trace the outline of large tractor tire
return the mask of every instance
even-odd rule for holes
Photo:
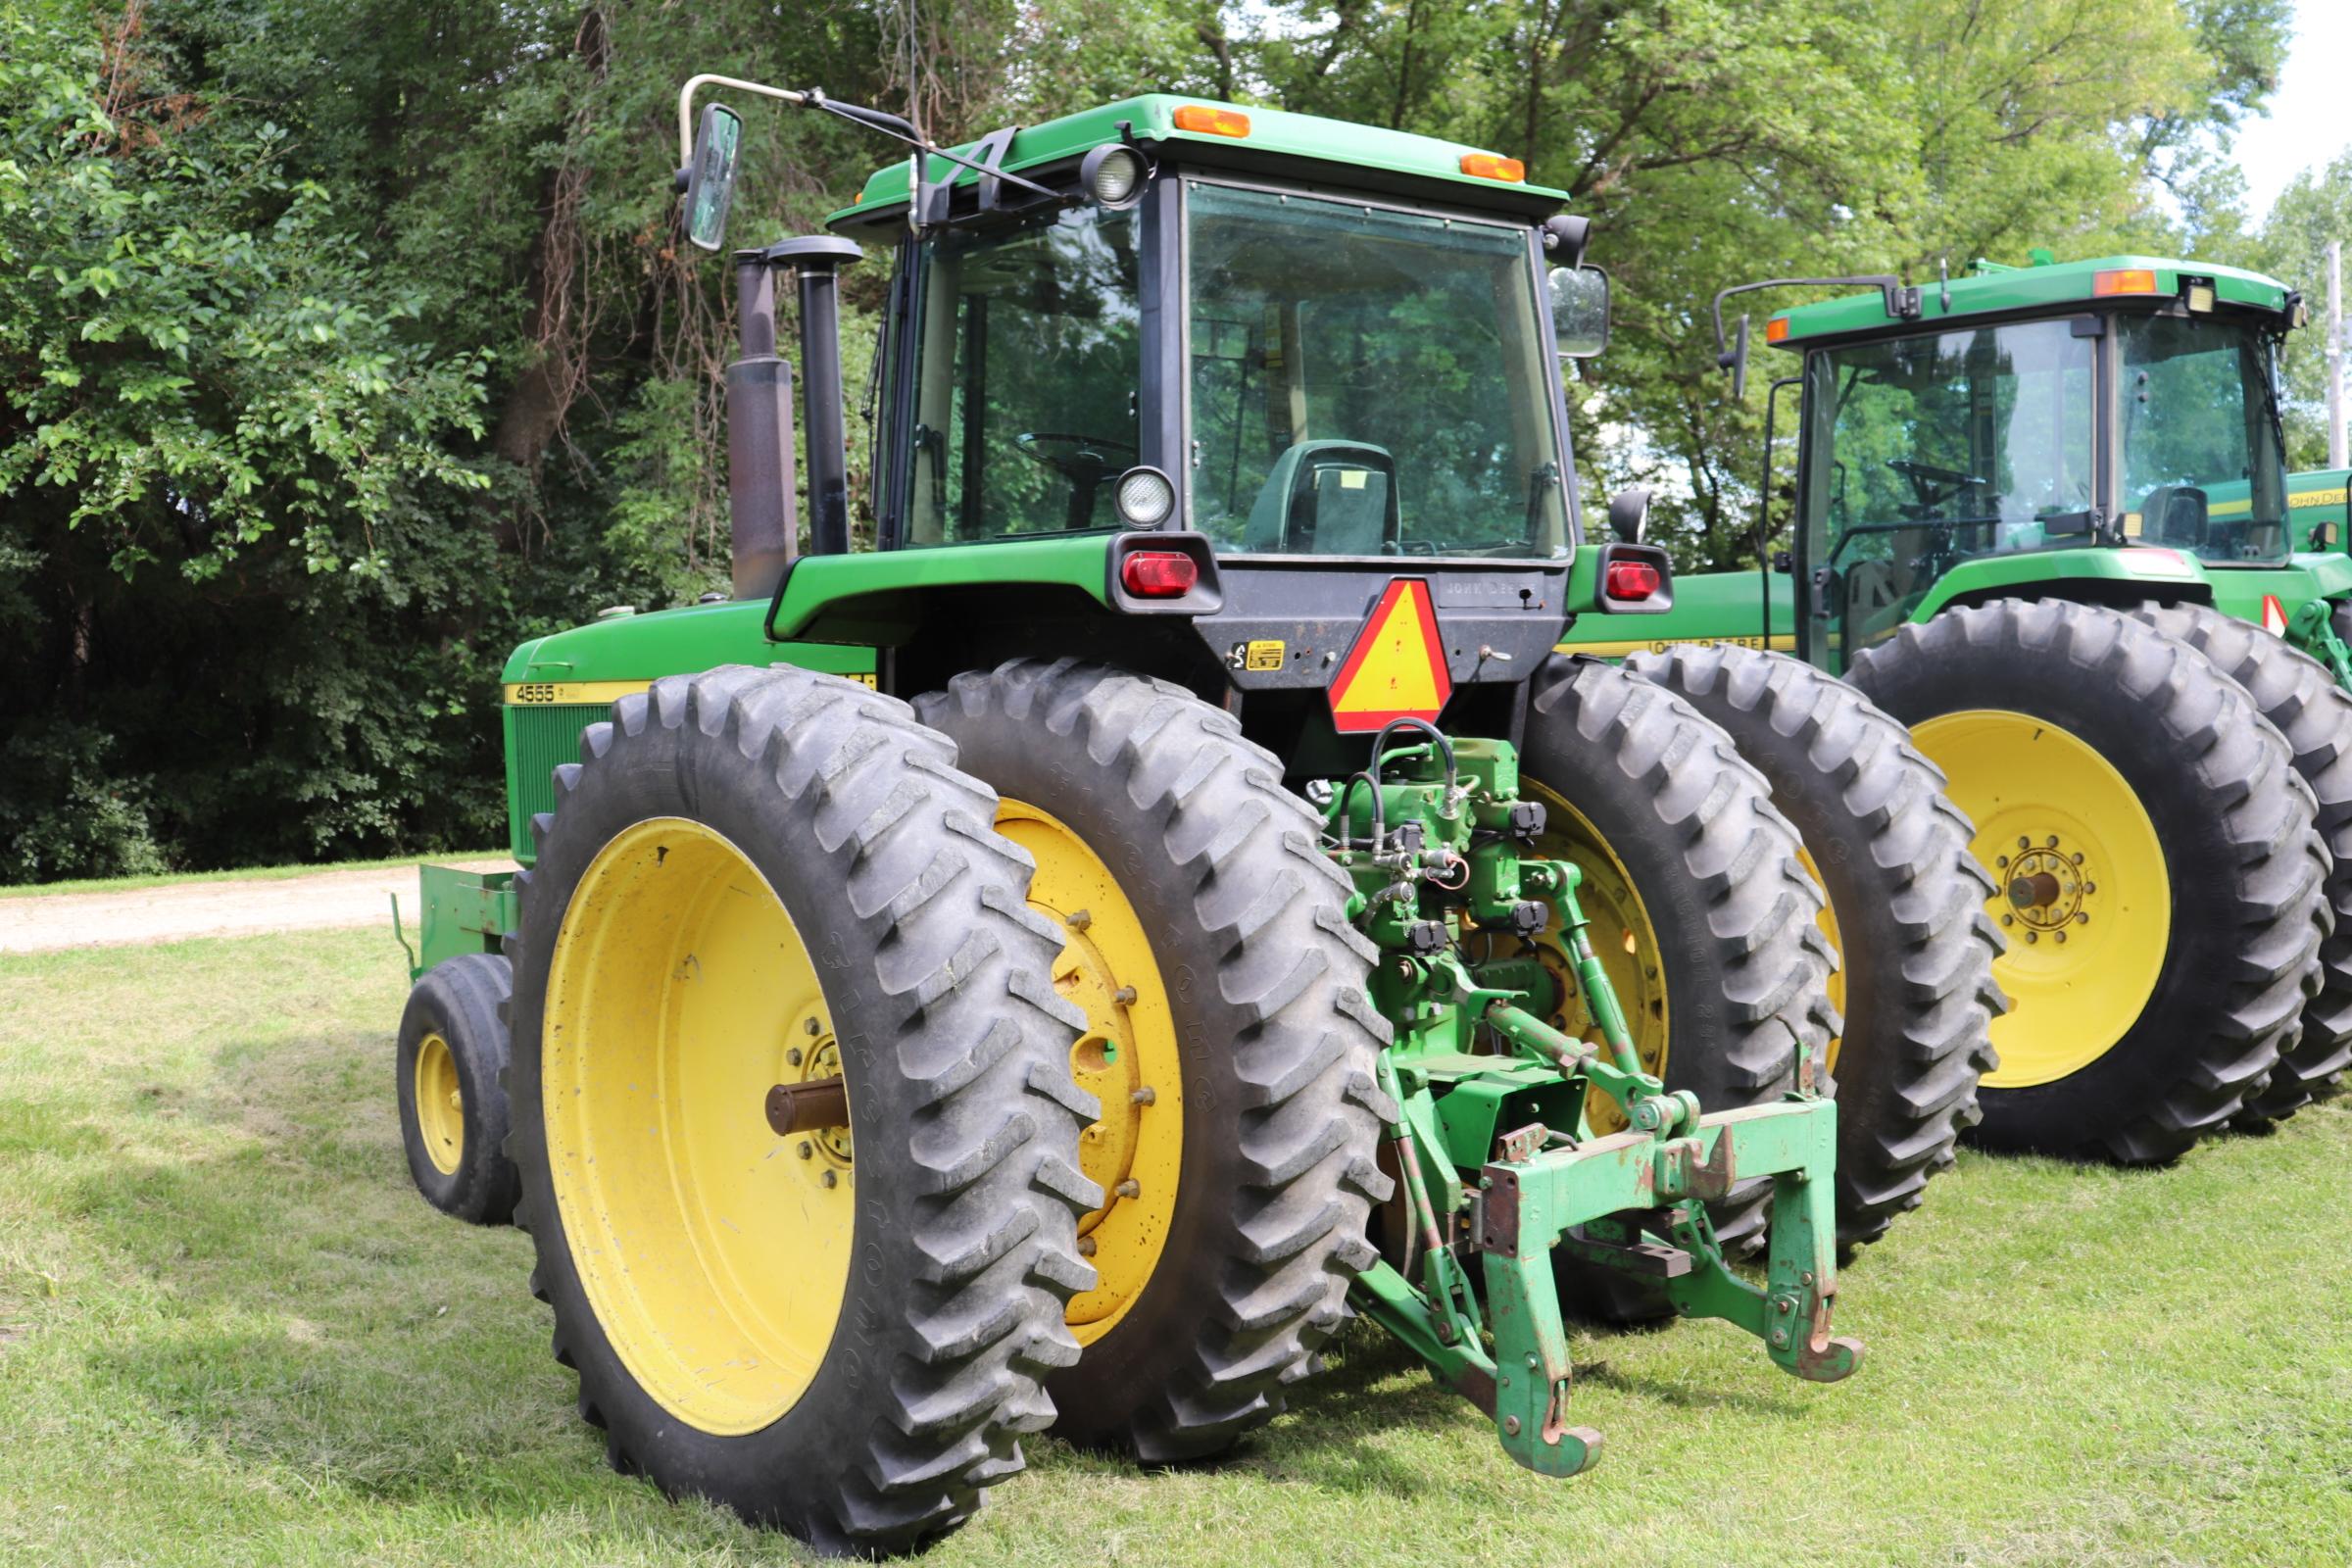
[[[505,1225],[512,1219],[518,1192],[517,1176],[505,1152],[510,1111],[504,1083],[509,1057],[507,1026],[502,1015],[512,986],[508,959],[487,954],[468,954],[443,960],[418,977],[405,1008],[396,1045],[396,1094],[405,1152],[414,1183],[431,1206],[472,1224]]]
[[[1788,656],[1730,645],[1685,646],[1629,657],[1626,667],[1671,690],[1723,729],[1770,783],[1773,803],[1802,836],[1806,862],[1827,895],[1822,928],[1841,960],[1830,988],[1843,1027],[1827,1054],[1838,1100],[1838,1222],[1839,1243],[1849,1247],[1882,1237],[1898,1214],[1919,1205],[1929,1179],[1952,1166],[1958,1135],[1979,1121],[1978,1083],[1994,1064],[1989,1026],[2006,1004],[1990,975],[2002,942],[1984,906],[1994,889],[1969,850],[1974,829],[1943,795],[1943,777],[1910,743],[1906,730],[1850,685]]]
[[[2319,949],[2320,990],[2303,1007],[2298,1035],[2284,1047],[2266,1086],[2250,1098],[2236,1124],[2251,1131],[2284,1118],[2303,1105],[2333,1094],[2352,1058],[2352,695],[2335,684],[2327,667],[2259,625],[2202,607],[2145,608],[2137,613],[2161,632],[2197,649],[2239,685],[2288,744],[2296,773],[2314,793],[2319,832],[2330,855],[2324,908],[2329,924]]]
[[[1374,1255],[1365,1238],[1368,1212],[1391,1189],[1376,1160],[1390,1107],[1373,1075],[1388,1030],[1366,998],[1374,950],[1346,919],[1349,884],[1318,848],[1318,817],[1283,785],[1278,760],[1243,737],[1235,718],[1178,687],[1092,663],[1017,660],[916,700],[917,715],[957,744],[959,764],[999,792],[998,828],[1037,861],[1028,900],[1067,940],[1053,971],[1055,990],[1087,1016],[1072,1066],[1103,1109],[1081,1148],[1085,1169],[1108,1196],[1079,1226],[1101,1282],[1068,1309],[1083,1359],[1049,1379],[1062,1436],[1160,1463],[1216,1454],[1284,1409],[1285,1395],[1346,1319],[1345,1292]]]
[[[2119,611],[2066,602],[2006,600],[1943,612],[1857,655],[1851,678],[1879,706],[1911,727],[1915,742],[1945,773],[1953,802],[1978,827],[1974,850],[2000,887],[1990,906],[2010,945],[1993,972],[2013,1007],[1991,1027],[2000,1065],[1983,1083],[1980,1140],[1992,1147],[2141,1164],[2170,1160],[2233,1118],[2269,1078],[2316,982],[2327,857],[2286,744],[2236,685],[2198,651]]]
[[[1771,804],[1769,786],[1721,730],[1670,691],[1613,664],[1583,657],[1554,657],[1535,675],[1522,754],[1523,782],[1548,813],[1540,853],[1576,862],[1585,874],[1578,901],[1591,923],[1590,938],[1616,991],[1643,1064],[1673,1088],[1692,1091],[1708,1112],[1778,1100],[1802,1081],[1827,1089],[1826,1051],[1839,1028],[1828,986],[1836,958],[1817,922],[1824,899],[1801,862],[1799,835]],[[1712,1211],[1717,1233],[1729,1251],[1750,1253],[1762,1244],[1770,1181],[1740,1182]],[[1580,1309],[1613,1317],[1652,1315],[1663,1296],[1642,1289],[1620,1300],[1631,1277],[1591,1271],[1603,1299],[1579,1289]],[[1563,1015],[1566,1030],[1597,1040],[1587,1017]],[[1608,1128],[1613,1105],[1590,1105],[1596,1127]],[[1539,950],[1557,957],[1556,926]]]
[[[735,667],[661,680],[582,735],[582,761],[556,770],[557,810],[534,820],[537,866],[519,881],[511,1088],[523,1226],[537,1248],[532,1289],[554,1308],[556,1359],[578,1372],[581,1415],[606,1431],[611,1463],[841,1554],[907,1551],[956,1527],[1021,1462],[1017,1437],[1051,1423],[1043,1377],[1076,1358],[1063,1306],[1094,1281],[1076,1247],[1076,1217],[1102,1200],[1079,1167],[1078,1137],[1098,1108],[1069,1077],[1078,1015],[1049,980],[1062,938],[1027,908],[1028,858],[992,828],[998,802],[902,704],[828,674]]]

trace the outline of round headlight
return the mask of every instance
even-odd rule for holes
[[[1143,157],[1130,147],[1115,143],[1098,147],[1088,154],[1082,165],[1081,183],[1089,198],[1100,206],[1115,209],[1131,205],[1141,194],[1147,172]]]
[[[1130,470],[1119,478],[1115,494],[1115,506],[1121,517],[1131,525],[1142,528],[1155,528],[1165,521],[1174,511],[1176,497],[1172,481],[1156,468],[1142,466]]]

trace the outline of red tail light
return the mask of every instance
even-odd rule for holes
[[[1656,565],[1648,562],[1632,560],[1617,560],[1607,564],[1603,587],[1604,595],[1613,601],[1640,602],[1648,599],[1659,590],[1663,578]]]
[[[1174,598],[1190,592],[1199,582],[1199,566],[1189,555],[1172,552],[1137,552],[1126,557],[1121,565],[1121,582],[1128,592],[1140,598]]]

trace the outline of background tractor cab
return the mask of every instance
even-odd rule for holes
[[[2002,597],[2058,597],[2104,605],[2197,603],[2280,630],[2332,662],[2329,605],[2352,594],[2352,565],[2339,551],[2311,553],[2290,508],[2277,391],[2277,345],[2305,317],[2301,298],[2278,280],[2233,269],[2130,255],[2057,264],[2042,254],[2027,269],[1980,261],[1972,275],[1914,288],[1892,278],[1775,280],[1749,289],[1802,282],[1876,282],[1879,291],[1783,311],[1768,319],[1765,341],[1801,357],[1797,372],[1773,387],[1800,394],[1794,538],[1763,581],[1744,571],[1683,578],[1676,612],[1645,628],[1659,643],[1747,636],[1840,671],[1854,653],[1948,607]],[[1742,383],[1749,341],[1741,318],[1722,358]],[[1588,625],[1568,640],[1586,647],[1606,634]],[[1759,544],[1775,533],[1760,517]]]

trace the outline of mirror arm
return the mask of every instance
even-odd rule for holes
[[[693,136],[692,100],[696,91],[704,85],[721,85],[799,106],[809,102],[809,93],[777,88],[751,81],[713,74],[703,74],[690,77],[680,90],[678,102],[679,168],[691,165]]]
[[[1713,322],[1719,358],[1728,353],[1723,315],[1723,302],[1731,296],[1766,289],[1796,286],[1865,285],[1880,288],[1887,315],[1898,319],[1911,319],[1920,317],[1922,310],[1921,290],[1903,283],[1900,277],[1892,274],[1859,274],[1853,275],[1775,278],[1729,287],[1718,292],[1713,300]]]
[[[821,89],[795,91],[715,74],[703,74],[690,77],[680,89],[678,104],[680,170],[691,164],[693,137],[692,102],[695,92],[705,85],[718,85],[762,96],[794,106],[815,108],[903,141],[925,155],[939,157],[966,169],[1016,184],[1031,192],[1059,202],[1062,194],[1019,175],[931,145],[920,138],[906,121],[887,113],[830,100]]]

